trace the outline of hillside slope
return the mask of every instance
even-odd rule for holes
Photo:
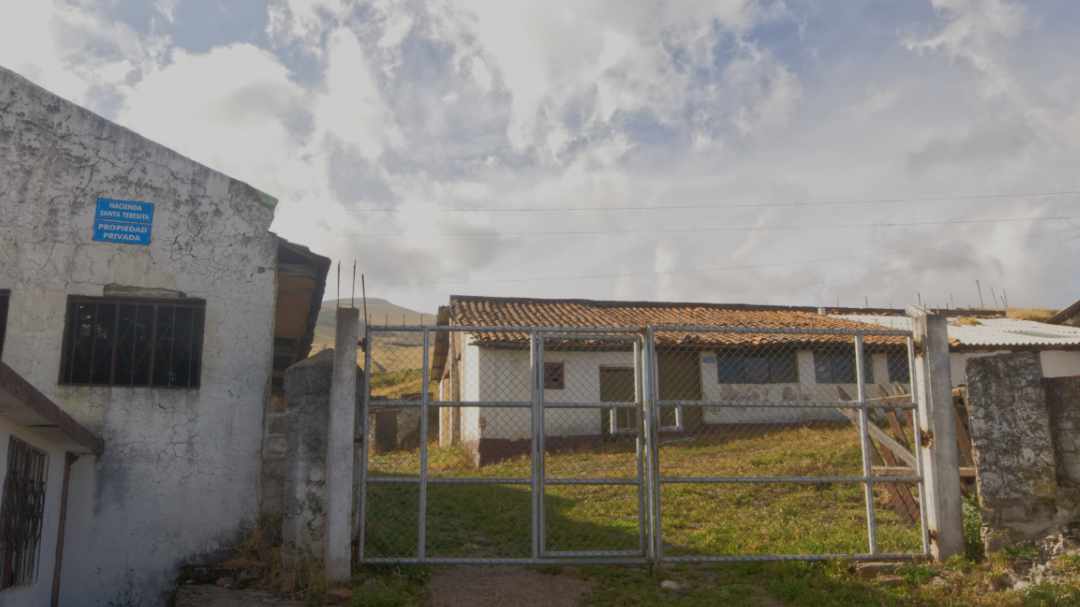
[[[435,324],[435,315],[427,312],[423,313],[394,304],[384,299],[369,298],[367,302],[368,316],[373,326],[381,326],[385,324],[398,325],[419,325],[422,321],[428,324]],[[325,347],[332,347],[336,322],[337,300],[327,300],[322,304],[316,326],[314,342]],[[362,302],[358,299],[355,304],[361,311],[361,330],[363,330],[363,311]],[[350,304],[348,300],[341,300],[346,307]]]

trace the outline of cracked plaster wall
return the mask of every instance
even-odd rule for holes
[[[4,360],[105,441],[106,451],[100,459],[81,458],[73,470],[60,603],[68,607],[161,604],[181,560],[217,550],[234,538],[239,525],[256,517],[262,422],[272,363],[276,245],[268,229],[273,217],[272,203],[257,190],[203,166],[51,94],[0,67],[0,269],[0,287],[12,290]],[[194,390],[60,386],[57,382],[67,299],[71,295],[101,296],[109,285],[171,290],[207,300],[201,388]],[[91,240],[95,203],[98,196],[154,202],[155,213],[151,246],[97,243]],[[60,470],[63,462],[53,462],[49,470]]]

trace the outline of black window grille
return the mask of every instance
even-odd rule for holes
[[[887,353],[887,361],[889,381],[895,383],[910,383],[910,370],[908,352],[904,350],[902,351],[891,351]]]
[[[814,352],[815,373],[817,384],[856,384],[855,354],[853,349],[833,351],[820,351]],[[864,382],[867,384],[874,383],[871,352],[865,352],[863,357],[864,365]]]
[[[2,357],[5,339],[8,312],[9,292],[5,290],[0,290],[0,357]]]
[[[794,351],[772,352],[766,354],[730,353],[721,352],[717,354],[718,382],[724,384],[754,384],[799,383],[797,357]]]
[[[205,313],[205,302],[200,300],[150,300],[73,297],[69,299],[60,380],[61,384],[159,387],[168,388],[197,388],[200,384]]]
[[[45,453],[14,437],[10,437],[7,456],[7,469],[3,487],[3,500],[0,506],[0,589],[32,583],[35,577],[41,536],[46,489],[47,458]]]

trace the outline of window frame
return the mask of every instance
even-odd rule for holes
[[[565,390],[565,363],[562,361],[545,361],[543,364],[543,382],[545,390]],[[549,385],[550,376],[549,369],[558,369],[557,382],[554,378],[551,385]]]
[[[18,437],[10,434],[7,449],[7,458],[3,482],[3,500],[0,506],[0,527],[23,526],[36,523],[33,538],[19,538],[31,545],[9,550],[8,546],[0,544],[0,591],[27,586],[34,583],[37,578],[43,532],[45,523],[44,512],[47,496],[49,457],[45,451]],[[22,521],[8,522],[7,517],[27,516],[26,500],[37,501],[30,504],[36,511],[29,514],[29,523]],[[10,582],[3,570],[7,568],[9,555],[14,562],[16,570]],[[30,476],[24,478],[17,466],[28,464]],[[27,489],[29,484],[30,495],[16,492]],[[30,555],[24,553],[32,550]]]
[[[786,357],[790,356],[790,368],[794,373],[793,379],[785,379],[777,380],[774,365],[775,358],[771,358],[767,354],[758,354],[751,350],[742,349],[738,350],[721,350],[713,353],[716,359],[717,383],[721,385],[767,385],[796,384],[800,383],[800,378],[798,356],[798,351],[794,349],[785,349],[778,354]],[[768,378],[763,382],[755,381],[747,375],[746,364],[749,359],[763,359],[767,367]],[[728,381],[724,376],[724,362],[725,358],[730,363],[738,363],[740,367],[739,374],[743,376],[740,381]]]
[[[639,409],[633,409],[625,407],[613,407],[609,409],[609,432],[612,434],[624,434],[635,435],[639,432],[640,420],[640,413]],[[625,372],[629,371],[634,382],[636,379],[636,371],[633,366],[623,365],[603,365],[599,367],[598,376],[602,387],[602,378],[605,371],[618,371]],[[619,416],[624,413],[632,421],[632,425],[624,426],[619,423]],[[611,402],[603,400],[603,390],[601,386],[601,402]],[[635,385],[634,392],[636,395],[637,390]],[[629,402],[627,401],[616,401],[619,402]]]
[[[849,351],[826,350],[819,349],[813,352],[814,360],[814,375],[815,383],[821,385],[855,385],[858,381],[854,347]],[[874,384],[872,353],[868,350],[864,350],[863,361],[864,365],[863,376],[865,385]],[[851,375],[850,380],[844,379],[840,381],[836,381],[836,367],[835,362],[838,360],[850,361],[850,363],[844,362],[850,365]],[[820,362],[822,355],[830,358],[830,364],[829,368],[830,378],[823,380],[822,378]]]
[[[889,383],[905,384],[909,384],[911,380],[911,374],[910,357],[907,348],[899,350],[890,350],[886,352],[886,365]],[[902,363],[902,367],[906,372],[907,376],[900,379],[894,378],[894,365],[896,361]]]
[[[6,337],[8,316],[10,307],[10,298],[11,292],[7,289],[0,289],[0,361],[2,359]]]
[[[201,379],[204,366],[205,333],[206,329],[206,300],[199,298],[154,298],[69,295],[67,300],[59,370],[58,384],[68,386],[178,390],[197,390],[201,388]],[[151,308],[151,326],[146,346],[149,352],[146,383],[134,383],[134,371],[131,383],[116,383],[117,359],[115,337],[112,344],[109,377],[107,382],[93,381],[93,367],[88,381],[72,381],[73,370],[74,334],[77,327],[75,320],[76,309],[80,304],[111,305],[115,307],[113,331],[118,331],[117,325],[121,306],[138,306]],[[194,366],[189,359],[189,374],[187,385],[159,384],[155,382],[158,338],[158,312],[161,307],[173,308],[173,322],[177,309],[192,309],[192,329],[198,323],[198,330],[190,333],[189,356],[199,362]],[[196,323],[196,318],[201,318],[201,322]]]

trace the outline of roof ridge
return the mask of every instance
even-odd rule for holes
[[[516,304],[545,304],[549,305],[568,304],[582,305],[599,308],[628,308],[637,307],[660,308],[691,308],[695,307],[726,310],[779,311],[817,313],[823,310],[827,314],[879,314],[906,315],[906,310],[899,308],[829,306],[770,304],[708,302],[696,302],[633,300],[614,300],[579,298],[554,298],[491,296],[451,294],[449,298],[451,306],[456,302],[475,302]],[[957,309],[934,311],[951,315],[967,313],[989,315],[1000,315],[1002,311],[985,309]]]

